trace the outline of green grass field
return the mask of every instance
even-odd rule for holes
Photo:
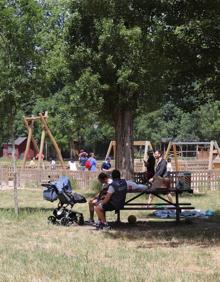
[[[67,227],[48,225],[47,218],[57,203],[46,202],[42,198],[42,191],[38,190],[19,190],[19,197],[20,215],[16,217],[13,210],[13,191],[0,191],[0,222],[1,226],[0,239],[0,281],[101,281],[170,281],[220,281],[220,212],[220,192],[212,192],[202,195],[195,195],[184,197],[184,201],[191,201],[195,207],[205,210],[212,209],[216,211],[216,215],[209,219],[195,219],[191,221],[182,222],[178,226],[172,221],[160,220],[151,218],[144,212],[133,212],[138,218],[138,223],[132,226],[127,223],[127,216],[132,213],[128,211],[122,212],[122,225],[114,225],[115,216],[113,212],[108,214],[108,220],[113,224],[113,229],[107,232],[97,231],[91,226],[71,226]],[[84,213],[85,218],[88,218],[87,204],[77,204],[75,209]]]

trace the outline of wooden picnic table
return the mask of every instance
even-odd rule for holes
[[[195,208],[191,206],[191,203],[180,203],[179,198],[179,197],[183,192],[192,193],[193,193],[193,189],[174,189],[176,188],[169,189],[159,188],[153,189],[149,188],[142,191],[128,191],[127,194],[133,193],[136,194],[136,195],[129,199],[125,201],[124,207],[119,210],[114,211],[117,215],[117,222],[120,222],[120,212],[123,210],[163,210],[167,209],[172,210],[176,210],[176,220],[177,224],[180,220],[181,209],[187,210],[185,209],[193,209]],[[135,202],[135,200],[142,196],[143,194],[147,195],[151,194],[163,201],[161,202],[163,203],[152,203],[148,205],[145,203]],[[173,203],[164,197],[164,196],[168,194],[169,193],[171,193],[175,195],[174,199]]]

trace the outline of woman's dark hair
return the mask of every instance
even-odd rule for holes
[[[112,179],[120,179],[121,177],[120,171],[115,169],[115,170],[112,171]]]

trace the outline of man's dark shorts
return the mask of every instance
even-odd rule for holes
[[[116,209],[111,203],[107,203],[102,205],[102,209],[105,211],[112,211]]]

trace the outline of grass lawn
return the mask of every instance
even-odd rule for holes
[[[210,192],[204,195],[184,196],[184,201],[191,201],[196,208],[205,210],[212,209],[216,211],[216,215],[209,219],[195,219],[176,225],[174,221],[153,219],[143,212],[133,212],[138,218],[138,222],[135,226],[127,224],[127,217],[131,211],[125,211],[121,214],[123,222],[117,226],[113,223],[113,230],[107,232],[97,231],[91,226],[73,226],[67,227],[48,225],[47,218],[57,204],[44,201],[42,197],[42,190],[19,190],[19,197],[20,215],[16,217],[13,210],[13,191],[0,191],[0,222],[1,226],[0,239],[0,281],[91,281],[133,281],[194,281],[220,281],[220,212],[220,192]],[[88,217],[87,204],[77,204],[74,209],[84,212],[84,218]],[[108,214],[108,221],[113,222],[115,218],[114,212]]]

